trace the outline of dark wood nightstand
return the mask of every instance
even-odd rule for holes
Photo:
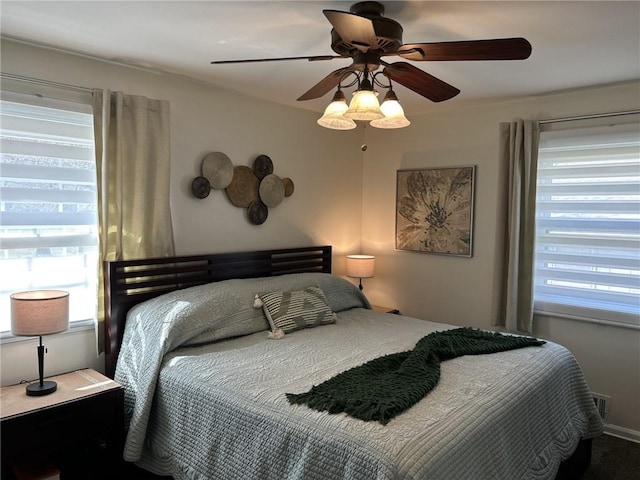
[[[91,369],[85,369],[49,378],[57,383],[57,390],[52,394],[36,397],[26,395],[24,383],[0,388],[0,398],[2,479],[16,478],[15,472],[31,468],[35,465],[49,466],[60,471],[60,479],[98,479],[117,478],[122,466],[122,454],[124,435],[124,389],[118,383]]]
[[[380,312],[393,314],[400,315],[400,311],[397,309],[393,309],[389,307],[382,306],[376,305],[371,305],[373,310]]]

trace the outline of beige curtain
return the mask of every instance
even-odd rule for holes
[[[98,300],[97,344],[99,353],[104,350],[104,326],[105,310],[104,299],[103,262],[107,261],[154,257],[170,256],[174,254],[174,244],[169,199],[170,167],[170,137],[169,102],[161,100],[154,100],[107,90],[93,90],[93,103],[98,199],[100,269]]]
[[[499,127],[500,139],[500,154],[501,170],[507,173],[507,181],[503,183],[506,191],[503,196],[505,200],[500,214],[504,216],[504,246],[501,307],[497,321],[498,325],[503,326],[507,331],[532,333],[533,315],[533,270],[535,226],[536,178],[539,137],[539,123],[533,121],[520,120],[510,123],[501,123]]]

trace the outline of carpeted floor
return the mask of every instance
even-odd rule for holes
[[[640,443],[632,442],[608,435],[603,435],[593,440],[591,465],[581,480],[640,480]]]

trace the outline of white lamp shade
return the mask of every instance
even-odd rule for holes
[[[36,290],[15,293],[10,295],[11,303],[11,334],[21,336],[38,336],[58,333],[68,329],[69,317],[69,292],[57,290]]]
[[[384,118],[371,121],[370,125],[377,128],[391,129],[407,127],[411,122],[405,117],[403,109],[399,102],[396,100],[385,99],[380,108],[384,115]]]
[[[346,259],[346,272],[347,276],[357,278],[369,278],[374,276],[375,262],[375,257],[370,255],[348,255]]]
[[[348,109],[344,114],[345,117],[357,120],[373,120],[385,117],[380,108],[379,102],[377,98],[377,93],[371,90],[359,90],[354,93]]]
[[[348,110],[348,106],[344,100],[332,101],[325,110],[323,116],[317,120],[318,124],[326,128],[341,130],[348,130],[356,128],[356,123],[351,119],[344,117],[344,113]]]

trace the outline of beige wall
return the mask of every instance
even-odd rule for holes
[[[169,101],[171,110],[172,183],[171,204],[177,253],[182,254],[221,252],[330,244],[336,253],[335,271],[342,271],[341,256],[359,249],[361,224],[362,151],[359,132],[338,132],[319,128],[315,122],[317,115],[309,112],[257,101],[193,81],[173,76],[162,75],[2,40],[1,46],[2,72],[93,88],[107,88]],[[190,182],[200,171],[201,158],[209,151],[222,151],[230,157],[234,165],[251,165],[257,154],[268,154],[273,161],[275,174],[293,179],[295,193],[269,212],[267,222],[259,226],[249,224],[243,209],[233,206],[222,191],[213,191],[207,199],[197,200],[190,194]],[[46,374],[50,375],[83,367],[103,368],[104,359],[96,357],[95,338],[93,330],[45,337],[45,343],[49,352],[45,361]],[[1,383],[5,385],[37,377],[36,339],[29,339],[0,345]]]
[[[497,269],[501,245],[497,210],[500,173],[497,166],[498,148],[498,123],[520,118],[544,119],[629,110],[640,108],[640,83],[605,87],[478,106],[458,110],[434,105],[434,113],[413,119],[411,127],[398,131],[368,132],[368,147],[364,159],[362,251],[377,256],[376,277],[366,280],[365,290],[372,302],[398,308],[405,314],[445,323],[489,328],[497,312]],[[472,259],[394,250],[395,220],[395,192],[396,171],[403,168],[453,166],[476,165],[475,220]],[[620,434],[640,435],[640,331],[588,324],[569,320],[543,318],[536,320],[534,333],[567,346],[581,363],[592,391],[612,396],[607,422],[619,427]]]
[[[343,273],[343,254],[363,251],[377,255],[376,277],[365,280],[365,291],[373,302],[399,308],[405,314],[441,322],[489,328],[496,311],[496,264],[498,249],[497,187],[499,175],[497,164],[498,122],[522,118],[550,118],[640,108],[640,84],[572,92],[456,110],[433,104],[434,113],[414,118],[408,129],[393,131],[366,129],[367,152],[362,156],[363,131],[334,132],[317,127],[313,113],[260,102],[200,83],[3,41],[2,46],[2,71],[71,84],[117,90],[171,101],[172,181],[171,202],[177,250],[184,254],[323,244],[334,245],[334,272]],[[400,168],[471,165],[477,165],[473,258],[458,258],[394,250],[396,171]],[[613,396],[608,420],[619,432],[633,436],[640,432],[640,332],[544,318],[536,323],[536,334],[569,347],[581,363],[593,391]],[[249,165],[257,154],[266,153],[274,160],[275,173],[293,178],[296,193],[271,212],[264,226],[252,226],[246,221],[243,211],[231,205],[222,192],[215,191],[205,200],[195,200],[189,193],[190,180],[198,174],[200,160],[207,151],[224,151],[235,164]],[[48,337],[47,374],[88,366],[102,369],[102,358],[96,358],[93,331]],[[36,376],[35,340],[4,344],[0,353],[2,385]]]

